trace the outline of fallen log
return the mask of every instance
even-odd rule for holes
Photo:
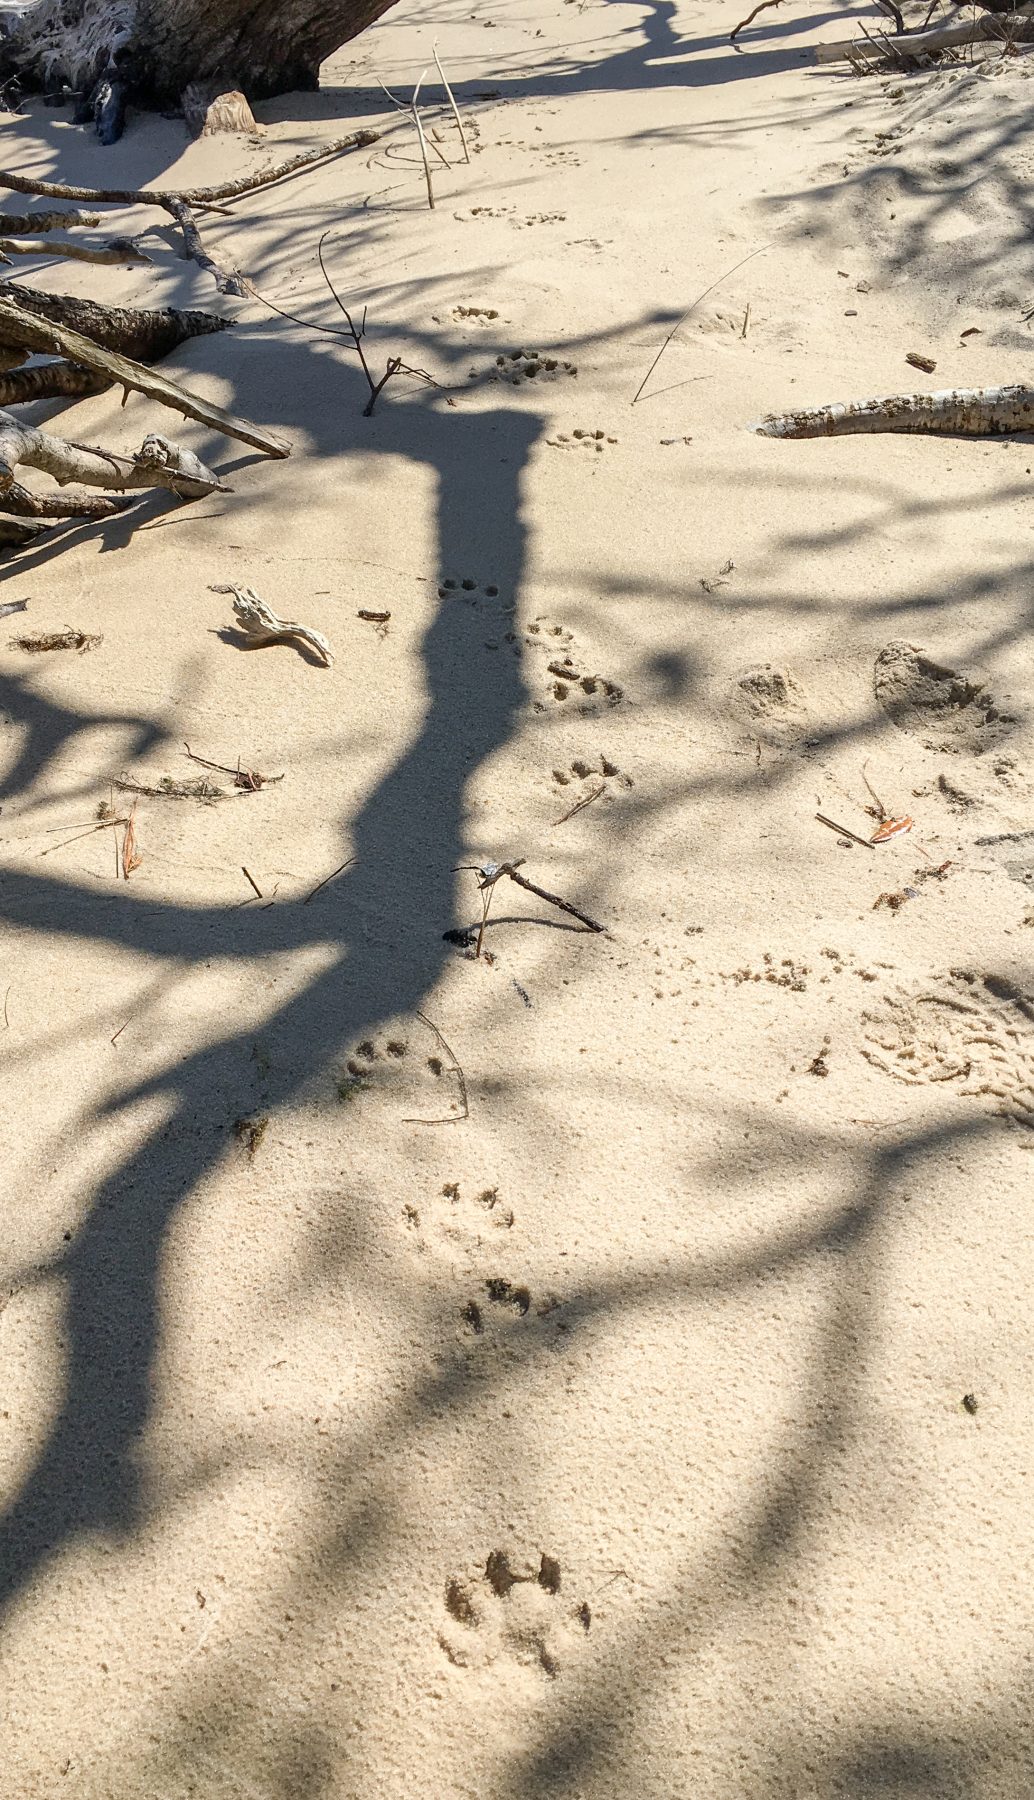
[[[960,24],[949,24],[895,35],[887,40],[886,55],[901,59],[918,58],[937,53],[942,50],[986,40],[1008,39],[1015,42],[1034,41],[1034,10],[1025,7],[1001,16],[988,13]],[[863,47],[863,39],[855,37],[814,46],[814,58],[820,64],[849,59]],[[876,48],[882,50],[883,46],[877,41]]]
[[[63,209],[30,213],[0,213],[0,233],[18,235],[41,235],[57,230],[100,227],[101,215],[74,210]]]
[[[159,488],[171,491],[186,499],[196,499],[227,488],[192,452],[157,434],[150,434],[134,456],[124,456],[58,438],[16,419],[12,414],[0,410],[0,497],[14,486],[15,472],[20,465],[37,468],[53,476],[60,486],[73,483],[117,491]]]
[[[23,312],[81,333],[94,343],[144,362],[159,361],[194,336],[205,335],[232,328],[234,321],[206,311],[174,308],[146,309],[114,308],[74,296],[49,293],[20,283],[0,282],[0,301],[10,301]],[[18,326],[0,320],[0,345],[28,351],[37,347],[18,335]]]
[[[0,336],[11,335],[32,348],[62,355],[72,362],[106,375],[114,383],[141,393],[221,433],[240,440],[270,456],[282,459],[290,454],[290,444],[250,422],[239,419],[163,375],[122,354],[103,348],[80,332],[32,314],[5,297],[0,300]]]
[[[862,433],[920,433],[967,436],[999,435],[1034,431],[1034,388],[1020,383],[995,388],[947,390],[870,399],[851,403],[835,403],[814,409],[804,409],[781,415],[771,415],[749,428],[759,435],[798,439]]]
[[[132,498],[111,498],[102,495],[54,494],[40,495],[31,492],[14,481],[3,496],[3,504],[6,512],[22,518],[50,520],[72,518],[97,519],[107,517],[122,511],[133,503]]]
[[[27,519],[5,517],[0,514],[0,547],[19,547],[31,542],[46,533],[49,528],[46,524]]]

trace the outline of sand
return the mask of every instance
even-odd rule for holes
[[[398,354],[443,385],[396,378],[367,420],[363,377],[346,346],[217,293],[157,215],[116,214],[118,229],[152,224],[150,267],[45,266],[44,284],[129,304],[216,305],[240,323],[179,350],[168,373],[293,441],[287,463],[174,421],[235,490],[189,507],[147,498],[127,518],[74,528],[4,562],[4,597],[30,597],[9,634],[72,628],[103,637],[88,654],[0,652],[3,1220],[0,1296],[4,1794],[89,1800],[551,1800],[1020,1798],[1032,1792],[1030,1410],[1034,1047],[1030,445],[911,437],[780,443],[747,431],[767,411],[886,393],[1024,379],[1029,369],[1029,61],[860,82],[807,61],[807,44],[852,29],[852,14],[787,3],[729,46],[734,0],[647,8],[530,0],[518,11],[399,8],[327,65],[322,92],[260,106],[263,137],[186,143],[181,121],[141,118],[107,151],[42,106],[0,121],[3,166],[104,185],[216,182],[366,123],[383,139],[208,222],[209,243],[283,309],[342,325],[315,265],[318,236],[346,302],[367,307],[370,362]],[[121,774],[143,786],[198,777],[182,748],[284,780],[213,802],[138,796],[139,869],[117,881],[112,831],[78,839]],[[473,140],[469,169],[444,111],[431,213],[410,127],[375,83],[409,94],[437,35]],[[242,651],[221,584],[232,581],[328,636],[332,670],[290,647]],[[171,416],[135,394],[51,410],[68,436],[125,450]],[[607,928],[599,935],[504,880],[477,959],[446,936],[481,918],[474,865],[510,859]],[[818,811],[867,840],[878,825],[879,804],[914,827],[872,850],[815,822]],[[715,282],[674,336],[637,405],[630,402],[676,319]]]

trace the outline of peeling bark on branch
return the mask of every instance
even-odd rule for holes
[[[11,302],[23,312],[80,333],[102,348],[114,350],[143,362],[159,361],[191,338],[232,328],[233,321],[201,310],[165,308],[152,310],[108,307],[79,297],[48,293],[20,283],[0,282],[0,302]],[[18,327],[0,317],[0,345],[34,350],[39,346],[18,334]]]
[[[128,457],[95,449],[53,436],[21,422],[11,414],[0,410],[0,497],[12,488],[16,469],[23,464],[51,474],[60,486],[72,483],[118,491],[158,488],[169,490],[188,500],[199,498],[216,491],[226,491],[216,475],[189,451],[159,435],[149,434],[136,456]]]
[[[1034,431],[1034,387],[1013,384],[996,388],[949,390],[840,403],[769,417],[750,428],[759,435],[799,439],[862,433],[919,433],[970,436],[997,435]]]

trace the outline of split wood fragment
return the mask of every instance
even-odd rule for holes
[[[334,657],[327,640],[320,632],[299,623],[282,619],[249,587],[242,587],[232,583],[211,585],[212,592],[233,594],[236,621],[255,647],[295,638],[311,647],[328,667],[333,666]]]

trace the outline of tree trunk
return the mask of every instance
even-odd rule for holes
[[[190,82],[215,83],[221,88],[240,88],[249,100],[318,86],[320,63],[382,15],[395,0],[135,0],[107,0],[88,6],[85,0],[42,0],[40,5],[6,22],[5,58],[52,87],[58,77],[90,97],[105,74],[135,97],[163,105],[178,104]]]

